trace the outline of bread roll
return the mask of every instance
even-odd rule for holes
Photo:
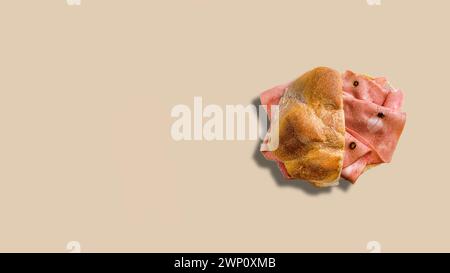
[[[278,148],[272,152],[278,159],[283,162],[289,175],[294,178],[308,181],[319,187],[329,186],[338,183],[343,163],[345,139],[345,128],[344,119],[342,82],[340,73],[332,69],[324,67],[318,67],[306,73],[290,84],[280,101]]]

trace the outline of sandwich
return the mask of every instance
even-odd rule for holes
[[[317,187],[326,187],[338,185],[342,177],[354,184],[359,176],[371,167],[390,162],[406,121],[406,114],[401,111],[404,96],[402,91],[395,88],[383,77],[376,78],[348,71],[342,74],[331,68],[319,67],[307,72],[288,84],[278,86],[261,93],[261,103],[271,109],[272,105],[279,105],[279,115],[271,120],[271,126],[261,146],[261,151],[267,159],[275,161],[286,179],[296,179],[308,182]]]

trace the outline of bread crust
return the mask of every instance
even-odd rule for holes
[[[342,80],[339,72],[328,67],[318,67],[304,74],[289,85],[280,102],[279,137],[279,146],[274,152],[275,156],[285,164],[288,174],[294,178],[308,181],[319,187],[327,186],[339,180],[343,163],[345,139],[345,122],[344,118]]]

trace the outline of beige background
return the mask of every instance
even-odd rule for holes
[[[0,9],[0,251],[67,252],[66,243],[74,240],[80,242],[83,252],[116,251],[163,252],[249,252],[367,252],[366,243],[373,240],[380,242],[383,252],[450,251],[450,241],[448,157],[450,132],[448,122],[450,92],[448,83],[450,1],[382,0],[382,6],[368,6],[365,0],[278,1],[260,0],[83,0],[80,7],[69,7],[64,0],[1,0]],[[320,65],[389,77],[394,85],[406,91],[407,124],[392,163],[369,171],[353,186],[318,191],[307,185],[281,183],[271,171],[273,164],[260,160],[256,141],[214,142],[174,142],[170,136],[170,109],[177,104],[193,105],[193,96],[203,96],[205,104],[249,104],[265,89],[292,79],[307,70]]]

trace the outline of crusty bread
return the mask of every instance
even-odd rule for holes
[[[290,84],[280,101],[279,136],[279,147],[272,153],[283,162],[289,175],[295,178],[308,181],[319,187],[334,185],[339,180],[343,162],[345,139],[344,135],[345,131],[342,91],[342,82],[340,73],[332,69],[324,67],[318,67],[306,73]]]

